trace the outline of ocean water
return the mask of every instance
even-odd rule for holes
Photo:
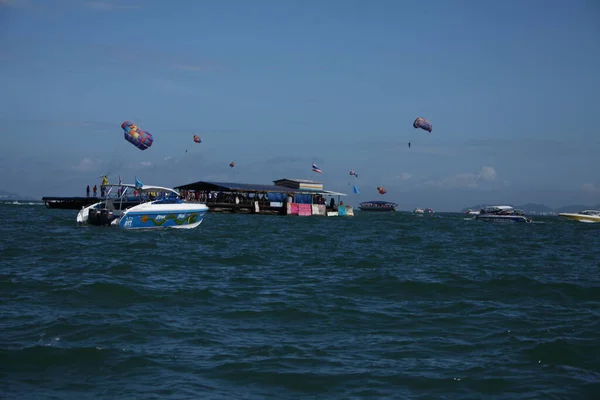
[[[491,224],[468,219],[458,214],[440,214],[434,218],[414,216],[408,213],[384,214],[357,212],[354,218],[296,217],[209,214],[196,230],[124,231],[117,228],[77,227],[73,210],[50,210],[35,204],[0,204],[0,397],[4,399],[364,399],[599,399],[600,389],[600,225],[562,221],[556,217],[536,218],[533,224]]]

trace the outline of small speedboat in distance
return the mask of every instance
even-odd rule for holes
[[[475,219],[484,221],[489,222],[532,222],[531,218],[526,217],[523,211],[515,209],[510,206],[489,206],[481,209],[479,214],[475,216]]]
[[[577,213],[559,213],[559,216],[565,219],[577,221],[585,223],[600,223],[600,210],[584,210]]]
[[[367,211],[388,212],[392,212],[396,211],[397,203],[382,201],[366,201],[368,202],[363,202],[359,204],[359,209],[362,211]]]

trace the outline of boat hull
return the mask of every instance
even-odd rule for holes
[[[119,227],[125,229],[149,229],[166,228],[193,229],[201,224],[205,215],[208,211],[208,207],[203,204],[183,204],[174,204],[156,205],[142,204],[125,211],[119,221]]]
[[[510,223],[527,223],[531,220],[524,216],[516,215],[495,215],[491,214],[489,215],[483,214],[479,214],[481,215],[476,215],[475,219],[487,222]]]
[[[600,216],[586,215],[579,214],[575,213],[560,213],[559,216],[565,219],[570,220],[586,223],[600,223]]]
[[[395,208],[396,207],[371,207],[365,206],[367,207],[361,206],[359,208],[360,211],[380,212],[392,212],[396,211]]]
[[[359,211],[378,212],[392,212],[396,211],[397,204],[392,202],[380,201],[367,201],[359,204]]]

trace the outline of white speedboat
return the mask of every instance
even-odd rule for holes
[[[169,197],[162,199],[143,203],[125,210],[119,220],[119,227],[124,229],[171,228],[191,229],[200,225],[208,209],[207,205],[202,203],[188,203],[183,201],[177,197]]]
[[[571,220],[587,223],[600,223],[600,210],[585,210],[577,213],[559,213],[559,216],[566,219]]]
[[[425,211],[424,209],[420,208],[415,208],[413,211],[414,214],[417,215],[424,215]]]
[[[489,206],[480,210],[479,214],[475,216],[475,219],[484,221],[489,222],[531,222],[531,218],[526,217],[522,210],[517,210],[510,206]]]
[[[125,229],[168,228],[166,227],[191,229],[197,227],[203,220],[204,216],[209,209],[204,203],[188,203],[180,199],[178,192],[173,189],[158,186],[122,184],[108,186],[119,186],[124,189],[124,194],[128,190],[135,193],[137,200],[132,200],[125,202],[120,199],[106,199],[83,209],[78,213],[77,222],[81,224],[87,223],[99,226],[118,226]]]

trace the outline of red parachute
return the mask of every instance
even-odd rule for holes
[[[194,142],[199,143],[201,143],[201,139],[198,135],[194,135],[193,138]]]

